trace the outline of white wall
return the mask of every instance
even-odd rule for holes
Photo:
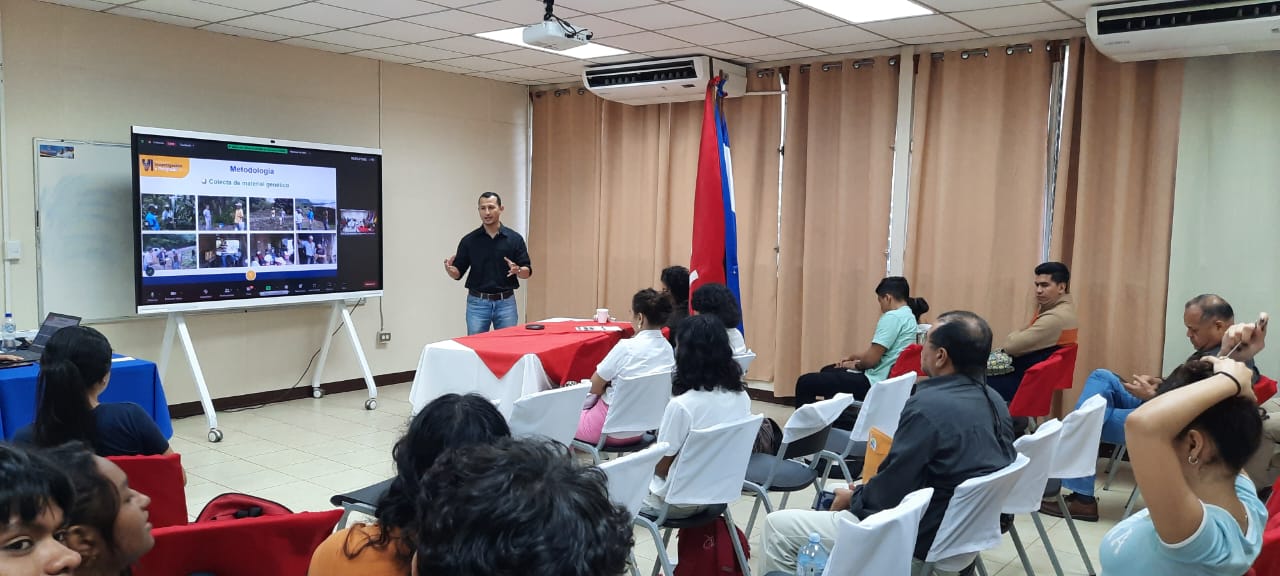
[[[35,327],[37,310],[32,137],[127,142],[131,124],[369,147],[384,148],[385,320],[394,342],[375,347],[379,318],[376,299],[354,314],[374,374],[413,370],[423,344],[465,333],[463,288],[444,274],[440,262],[452,253],[460,236],[479,224],[474,204],[479,193],[491,189],[510,199],[504,221],[522,231],[527,194],[528,93],[524,87],[468,77],[23,0],[0,0],[7,135],[3,144],[9,170],[11,238],[23,241],[24,257],[12,270],[13,301],[20,327]],[[328,308],[311,306],[196,315],[188,321],[214,398],[293,386],[323,337]],[[137,320],[100,326],[119,352],[158,360],[164,320]],[[171,404],[197,399],[185,361],[178,355],[164,384]],[[335,347],[325,374],[325,382],[359,377],[354,355],[345,347]],[[129,247],[122,247],[120,266],[132,266]]]
[[[1280,314],[1280,269],[1275,256],[1280,253],[1280,135],[1280,109],[1274,104],[1280,91],[1280,51],[1188,60],[1186,68],[1171,250],[1165,358],[1166,373],[1192,353],[1182,322],[1182,305],[1193,296],[1207,292],[1219,293],[1233,305],[1238,321],[1253,321],[1261,311]],[[1280,350],[1274,348],[1264,351],[1257,361],[1262,372],[1274,376],[1280,373]]]

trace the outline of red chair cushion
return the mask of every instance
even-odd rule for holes
[[[888,378],[894,378],[911,372],[915,372],[919,375],[923,376],[921,365],[922,344],[911,344],[902,350],[888,374]]]
[[[192,524],[153,530],[156,546],[133,567],[133,576],[184,576],[195,573],[207,572],[219,576],[306,576],[313,553],[324,539],[330,535],[342,514],[342,509],[323,512],[312,512]]]
[[[128,478],[130,487],[150,497],[149,520],[155,528],[187,525],[188,515],[183,470],[179,453],[169,455],[135,456],[117,456],[107,458],[119,466]]]
[[[1277,381],[1261,375],[1258,381],[1253,387],[1258,404],[1265,402],[1274,396],[1277,392]]]
[[[1269,515],[1264,531],[1261,552],[1252,567],[1252,573],[1258,576],[1280,576],[1280,498],[1276,495],[1280,488],[1280,479],[1273,486],[1272,495],[1267,503],[1267,507]]]
[[[1050,414],[1053,395],[1055,390],[1071,389],[1078,351],[1077,345],[1063,345],[1045,360],[1027,369],[1009,407],[1010,415],[1016,417],[1040,417]]]

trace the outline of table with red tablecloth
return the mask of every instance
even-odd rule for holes
[[[588,321],[546,321],[542,330],[528,330],[525,325],[433,343],[424,348],[410,393],[414,414],[435,398],[450,393],[478,393],[499,402],[505,413],[520,397],[567,383],[590,378],[596,366],[621,339],[633,335],[632,325],[622,323],[600,324]]]

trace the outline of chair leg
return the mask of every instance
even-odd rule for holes
[[[631,576],[640,576],[637,563],[636,558],[633,550],[629,555],[629,563],[628,561]]]
[[[661,537],[657,526],[651,521],[641,516],[637,516],[633,522],[639,524],[644,527],[650,532],[655,546],[657,559],[654,565],[652,576],[658,576],[660,572],[665,576],[674,576],[674,568],[670,561],[667,551],[665,543],[659,544]]]
[[[1139,487],[1135,486],[1127,502],[1124,513],[1124,518],[1128,518],[1132,514],[1137,498],[1140,493]]]
[[[1119,465],[1123,458],[1127,449],[1127,445],[1121,443],[1118,448],[1114,450],[1108,469],[1107,474],[1108,474],[1107,481],[1104,483],[1103,490],[1109,490],[1119,466]]]
[[[920,565],[919,569],[913,572],[913,576],[932,576],[933,570],[935,564],[931,562],[925,562]]]
[[[349,505],[345,504],[343,506],[343,513],[336,525],[336,529],[340,530],[346,528],[348,520],[352,512],[352,508]]]
[[[744,543],[739,540],[735,522],[733,520],[730,508],[726,506],[724,513],[726,527],[733,545],[743,576],[751,576],[750,566],[744,550]]]
[[[1064,518],[1073,537],[1084,563],[1089,576],[1094,576],[1096,575],[1088,555],[1088,551],[1081,538],[1075,525],[1064,497],[1060,492],[1058,498],[1060,508],[1064,513]]]
[[[785,509],[791,492],[785,492],[778,508]]]
[[[1011,525],[1009,532],[1012,540],[1021,562],[1025,573],[1029,576],[1034,576],[1035,573],[1017,530],[1016,525]]]
[[[1063,571],[1056,553],[1044,527],[1043,523],[1038,512],[1033,511],[1031,515],[1041,539],[1046,549],[1046,553],[1050,560],[1051,564],[1054,569],[1056,576],[1063,576]]]
[[[757,517],[760,505],[763,501],[767,513],[771,513],[774,509],[769,498],[767,491],[755,484],[750,482],[744,482],[744,490],[753,492],[755,499],[752,512],[745,532],[749,539],[752,532],[755,521]]]
[[[976,559],[975,564],[976,571],[979,576],[989,576],[981,555],[981,553],[979,553]]]

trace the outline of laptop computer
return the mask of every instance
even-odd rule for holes
[[[20,357],[24,363],[34,362],[39,360],[48,341],[56,332],[65,327],[78,326],[81,321],[80,317],[61,314],[52,312],[47,315],[38,332],[27,348],[8,352],[7,354]]]

